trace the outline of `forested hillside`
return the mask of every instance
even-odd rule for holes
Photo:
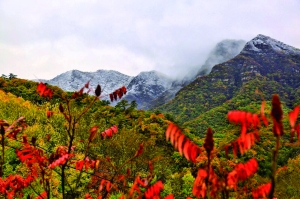
[[[273,135],[271,125],[266,126],[261,123],[259,129],[259,140],[252,140],[249,148],[240,148],[238,155],[234,146],[240,145],[240,127],[229,123],[226,118],[227,110],[238,109],[260,115],[262,99],[262,92],[275,92],[279,87],[281,100],[287,100],[288,93],[276,82],[264,81],[260,79],[254,79],[243,85],[239,93],[235,97],[218,107],[212,109],[201,115],[194,120],[186,121],[182,130],[175,126],[165,134],[167,127],[173,124],[172,117],[155,112],[136,110],[137,104],[122,100],[114,107],[109,106],[107,101],[102,101],[83,93],[87,91],[88,83],[80,91],[73,93],[66,93],[55,87],[48,87],[43,84],[15,78],[12,79],[2,79],[1,89],[9,92],[0,91],[0,113],[1,123],[6,133],[2,134],[3,144],[1,148],[5,158],[1,165],[1,179],[2,187],[7,187],[7,192],[0,189],[2,196],[32,198],[43,198],[47,197],[56,198],[92,198],[96,196],[106,198],[135,198],[147,193],[150,198],[156,194],[166,198],[194,197],[200,198],[204,192],[200,192],[202,188],[195,188],[205,165],[212,166],[217,174],[213,179],[223,182],[224,176],[229,175],[237,169],[240,162],[255,168],[246,181],[236,184],[239,188],[229,192],[220,185],[211,184],[212,188],[232,197],[248,197],[252,194],[253,198],[266,192],[258,185],[270,186],[268,178],[273,175],[271,148],[276,145],[276,140]],[[285,133],[282,137],[282,145],[279,150],[276,164],[279,168],[277,175],[277,186],[275,196],[292,197],[299,197],[299,185],[293,182],[299,178],[299,140],[290,145],[289,126],[289,117],[284,117],[282,122]],[[27,159],[31,161],[37,161],[29,155],[36,149],[47,168],[47,172],[56,171],[52,173],[43,173],[43,165],[39,169],[28,163]],[[27,177],[20,188],[16,189],[7,186],[16,176]],[[270,113],[274,108],[270,101],[272,96],[265,96],[265,109],[267,120],[273,117]],[[82,118],[74,125],[74,138],[69,133],[70,116]],[[65,172],[67,183],[62,189],[61,170],[67,165]],[[205,136],[208,125],[213,128],[213,140],[208,143],[209,133]],[[119,89],[111,94],[118,99],[122,97]],[[283,104],[283,112],[286,116],[290,110],[287,105]],[[64,153],[64,146],[71,146],[71,152]],[[101,86],[94,91],[101,98]],[[28,172],[37,172],[32,178],[28,178]],[[39,185],[38,180],[42,180],[44,175],[48,179]],[[142,179],[139,185],[135,185],[136,179]],[[300,140],[300,127],[296,132]],[[150,192],[152,186],[159,191]],[[144,184],[146,179],[151,181],[149,185]],[[208,158],[213,158],[212,163],[207,163]],[[168,135],[174,148],[168,143]],[[281,189],[288,183],[288,189]],[[253,157],[259,161],[257,166]],[[255,135],[250,131],[246,135]],[[5,127],[11,123],[15,126]],[[228,148],[231,154],[226,155]],[[246,187],[250,192],[243,191]],[[73,143],[70,145],[70,137]],[[211,147],[215,148],[211,153]],[[220,169],[226,172],[220,173]],[[123,89],[121,93],[126,94]],[[243,112],[234,112],[238,114]]]

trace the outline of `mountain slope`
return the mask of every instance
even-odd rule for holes
[[[151,101],[159,96],[165,91],[170,88],[173,81],[174,80],[170,78],[163,74],[156,71],[151,71],[147,72],[142,72],[131,80],[131,81],[127,87],[128,92],[124,98],[125,99],[129,101],[136,101],[138,105],[138,108],[147,109],[149,108],[149,104]]]
[[[218,43],[210,53],[204,64],[201,67],[198,72],[196,76],[201,76],[209,74],[213,66],[229,60],[239,54],[244,47],[246,43],[246,41],[242,40],[228,40],[228,39],[222,41]]]
[[[95,88],[99,83],[101,85],[104,92],[104,93],[108,93],[112,92],[116,89],[120,88],[121,86],[128,85],[132,78],[132,77],[126,75],[112,70],[98,70],[95,72],[84,72],[77,70],[72,70],[61,74],[54,78],[46,82],[52,85],[58,86],[59,87],[66,91],[74,91],[79,90],[83,87],[86,82],[90,81],[90,86]]]
[[[95,88],[99,83],[104,91],[104,96],[123,86],[126,86],[128,91],[124,98],[130,102],[132,101],[136,101],[138,105],[138,108],[144,109],[148,109],[149,103],[160,95],[165,91],[171,87],[173,80],[165,75],[156,71],[142,72],[135,77],[128,76],[113,70],[99,70],[95,72],[84,72],[76,70],[71,70],[59,75],[52,79],[44,82],[57,86],[61,88],[66,91],[74,91],[78,90],[83,87],[85,83],[89,81],[92,88]],[[102,99],[110,99],[107,96]],[[115,101],[112,105],[116,105]]]
[[[226,101],[231,99],[239,93],[242,87],[253,79],[257,79],[257,81],[265,81],[269,82],[274,81],[281,85],[287,94],[292,96],[286,96],[286,102],[289,106],[293,97],[293,90],[297,89],[300,85],[300,50],[282,43],[269,37],[263,35],[259,35],[247,43],[239,55],[228,61],[214,66],[210,74],[206,76],[199,77],[194,81],[182,89],[176,94],[175,98],[168,103],[157,108],[162,111],[171,113],[178,121],[183,122],[196,118],[202,113],[221,105]],[[274,94],[267,92],[263,93],[267,96]]]
[[[150,106],[151,108],[155,107],[160,106],[168,102],[175,97],[175,95],[178,91],[191,82],[198,76],[202,76],[208,74],[211,70],[214,65],[224,62],[234,57],[240,53],[246,42],[242,40],[224,40],[220,42],[219,42],[210,53],[204,64],[202,65],[198,71],[199,72],[192,71],[182,79],[174,81],[169,89],[162,93],[158,98],[154,99]]]

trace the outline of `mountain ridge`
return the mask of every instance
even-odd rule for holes
[[[168,103],[157,107],[155,109],[171,114],[182,123],[193,119],[197,117],[201,114],[215,107],[219,106],[236,95],[242,87],[244,85],[254,79],[271,81],[275,81],[286,88],[286,93],[292,95],[292,90],[299,89],[300,83],[300,50],[290,46],[264,35],[258,35],[246,44],[241,53],[232,59],[220,64],[215,65],[209,74],[205,76],[199,77],[188,85],[176,93],[176,97]],[[253,44],[259,51],[251,48]],[[282,49],[283,46],[287,51],[278,50],[278,48]],[[271,95],[267,90],[265,94]],[[258,88],[259,90],[263,90],[263,88]],[[271,40],[271,44],[267,42]],[[286,103],[290,104],[290,100]]]

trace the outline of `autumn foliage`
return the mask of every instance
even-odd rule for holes
[[[69,96],[62,96],[57,112],[50,109],[46,109],[46,117],[48,122],[56,115],[61,115],[65,121],[65,145],[58,146],[49,152],[38,145],[37,138],[23,133],[27,126],[25,118],[21,117],[11,124],[4,120],[0,120],[2,152],[0,166],[0,194],[6,198],[24,197],[24,190],[31,189],[32,194],[28,194],[27,198],[43,199],[52,197],[54,178],[55,174],[59,175],[60,198],[74,198],[83,197],[87,199],[98,198],[108,198],[115,193],[119,193],[118,198],[163,198],[168,199],[175,198],[173,194],[163,194],[165,187],[163,179],[155,179],[154,166],[152,160],[148,161],[148,175],[141,177],[138,173],[132,174],[128,164],[141,157],[145,150],[145,143],[141,142],[130,158],[119,165],[115,165],[108,156],[93,156],[90,152],[96,142],[111,141],[122,132],[122,128],[119,129],[118,124],[103,127],[99,125],[92,125],[86,133],[86,140],[79,140],[77,130],[80,125],[80,121],[96,102],[103,97],[109,97],[111,102],[121,99],[127,92],[124,86],[105,96],[100,84],[93,90],[87,82],[80,90],[73,93]],[[186,135],[185,131],[171,121],[167,121],[168,126],[165,132],[165,138],[174,148],[193,167],[195,180],[191,186],[192,194],[187,198],[229,198],[242,196],[241,192],[251,193],[252,198],[271,198],[275,197],[277,161],[280,145],[280,140],[284,134],[283,114],[282,105],[278,95],[274,95],[272,99],[272,105],[270,114],[271,118],[267,118],[265,114],[265,101],[262,102],[260,113],[255,114],[244,111],[235,110],[228,112],[227,117],[229,123],[240,126],[240,133],[237,139],[220,146],[215,143],[213,128],[207,128],[205,139],[202,140],[202,146]],[[227,159],[231,152],[235,158],[244,155],[260,141],[260,129],[272,125],[272,132],[276,140],[272,156],[272,172],[269,182],[253,187],[249,190],[245,182],[250,181],[259,170],[258,160],[254,158],[248,158],[243,162],[230,163],[226,168],[216,164],[220,159],[221,153],[225,152]],[[18,141],[19,145],[15,150],[17,158],[26,168],[26,176],[16,174],[4,175],[3,168],[5,163],[4,154],[7,140]],[[300,142],[300,125],[297,121],[300,108],[296,106],[288,115],[291,129],[290,139],[291,143],[296,133]],[[95,95],[82,110],[72,112],[73,102],[87,93],[91,93],[93,91]],[[42,82],[37,85],[37,91],[40,96],[50,99],[56,94]],[[86,176],[91,176],[85,193],[79,193],[82,180],[86,180]],[[77,172],[70,186],[68,175],[73,172]],[[39,191],[33,188],[32,184],[41,184]],[[51,142],[51,135],[47,136],[46,141]],[[80,155],[77,149],[78,146],[82,147]],[[77,143],[85,143],[80,145]]]

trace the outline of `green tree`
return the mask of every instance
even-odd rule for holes
[[[17,75],[13,74],[14,73],[9,73],[9,77],[7,78],[11,79],[9,80],[17,78]]]
[[[7,77],[4,73],[3,75],[2,73],[1,78],[6,79],[7,79]]]

